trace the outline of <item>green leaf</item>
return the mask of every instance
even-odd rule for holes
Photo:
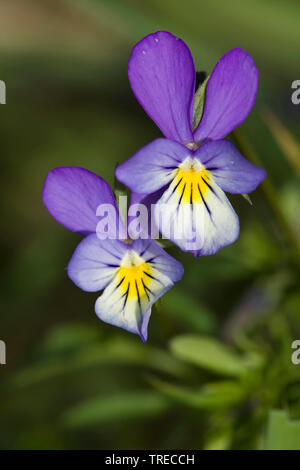
[[[231,442],[232,437],[229,431],[228,429],[228,431],[222,434],[216,436],[208,440],[204,447],[204,450],[225,450],[229,449]]]
[[[44,380],[54,379],[61,375],[76,373],[88,367],[119,365],[142,366],[179,377],[187,376],[190,372],[184,363],[179,361],[169,353],[157,348],[137,342],[136,338],[123,338],[118,337],[105,341],[92,341],[88,344],[84,344],[80,348],[79,342],[72,353],[66,354],[68,343],[66,346],[66,352],[62,349],[60,354],[53,355],[49,354],[31,366],[18,371],[10,380],[10,385],[20,387],[29,386]],[[53,345],[61,343],[60,335],[62,330],[57,335],[51,334],[50,340],[46,342],[46,350],[50,352]],[[64,333],[66,339],[69,334],[69,340],[75,333],[71,325],[68,335],[66,329]]]
[[[277,410],[271,410],[269,414],[268,426],[267,430],[266,441],[266,450],[300,450],[300,420],[291,420],[285,411]]]
[[[90,399],[68,410],[63,416],[62,420],[65,425],[69,427],[82,427],[111,422],[119,422],[125,419],[145,417],[152,417],[162,413],[168,409],[170,405],[169,401],[164,397],[152,391],[138,391],[134,392],[126,392],[106,397],[101,396]]]
[[[247,194],[241,194],[242,197],[252,206],[253,204],[251,199],[249,195]]]
[[[201,120],[203,113],[205,98],[207,82],[208,82],[209,76],[207,76],[203,83],[199,86],[195,94],[194,100],[193,117],[192,128],[193,126],[193,131],[197,128]]]
[[[177,337],[171,341],[171,350],[178,358],[215,373],[226,376],[240,376],[246,373],[249,369],[249,358],[243,357],[238,355],[229,348],[213,338],[194,335],[184,335]]]
[[[169,397],[185,404],[200,409],[209,409],[213,410],[218,409],[225,409],[242,401],[245,397],[245,393],[242,387],[239,383],[232,381],[222,381],[209,383],[199,389],[194,389],[170,383],[160,379],[155,378],[151,378],[150,381],[155,388]]]

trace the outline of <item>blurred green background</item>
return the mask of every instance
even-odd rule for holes
[[[184,2],[171,0],[1,0],[0,5],[0,77],[7,85],[7,104],[2,106],[0,119],[2,212],[1,247],[1,297],[0,338],[7,344],[7,365],[0,365],[0,449],[300,449],[300,367],[291,363],[291,341],[300,338],[300,293],[299,289],[300,239],[299,139],[300,107],[291,103],[291,82],[299,78],[300,5],[298,0],[236,0],[218,1],[188,0]],[[113,183],[114,167],[161,133],[134,99],[127,80],[127,61],[133,45],[145,35],[160,29],[168,30],[185,40],[191,49],[197,70],[210,71],[220,56],[233,47],[240,46],[252,55],[260,71],[259,93],[255,108],[236,137],[249,158],[258,158],[268,174],[267,182],[251,196],[253,206],[239,196],[230,198],[241,219],[241,235],[237,242],[214,256],[196,259],[173,248],[168,251],[182,261],[185,267],[185,278],[153,309],[147,345],[137,337],[100,322],[92,310],[97,295],[82,292],[68,279],[65,267],[80,238],[57,224],[42,205],[41,194],[44,179],[48,171],[57,166],[74,165],[86,167]]]

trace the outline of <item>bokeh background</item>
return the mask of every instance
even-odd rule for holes
[[[300,306],[299,273],[300,259],[299,168],[300,162],[299,137],[300,107],[291,103],[291,81],[299,79],[300,5],[298,0],[229,0],[225,1],[175,0],[0,0],[0,78],[7,84],[7,104],[0,107],[1,174],[1,288],[0,337],[7,344],[7,365],[0,365],[0,449],[300,449],[300,367],[291,363],[291,341],[300,338]],[[237,242],[211,257],[196,259],[173,248],[167,249],[185,265],[185,278],[155,306],[150,323],[148,344],[142,344],[138,337],[99,322],[92,309],[97,295],[81,292],[67,277],[66,266],[80,238],[57,224],[42,205],[41,193],[46,172],[57,166],[78,165],[96,172],[113,185],[114,167],[161,133],[134,99],[127,80],[127,62],[132,46],[145,35],[163,28],[184,39],[192,50],[197,70],[210,72],[219,57],[233,47],[240,46],[253,55],[260,72],[259,92],[254,110],[235,137],[249,159],[258,159],[269,175],[266,183],[251,196],[252,206],[240,196],[230,198],[241,219],[241,235]]]

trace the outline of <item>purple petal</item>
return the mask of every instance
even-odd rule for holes
[[[143,194],[139,193],[132,192],[131,195],[130,202],[130,206],[137,204],[144,204],[148,206],[152,204],[155,204],[159,198],[162,190],[158,190],[156,196],[155,193],[148,194],[142,193]]]
[[[223,140],[206,143],[195,152],[194,156],[199,159],[204,166],[213,174],[214,179],[218,185],[226,192],[239,194],[252,192],[264,180],[266,176],[265,170],[255,165],[244,158],[230,141]]]
[[[145,239],[157,239],[159,236],[159,232],[155,222],[155,218],[154,213],[155,205],[162,195],[166,188],[164,187],[153,193],[149,194],[145,194],[133,193],[131,195],[130,206],[128,214],[128,230],[132,239],[139,238],[137,237],[133,237],[132,229],[136,227],[136,215],[138,211],[140,213],[139,220],[141,222],[140,227],[140,238]],[[146,213],[146,217],[142,217],[140,216]]]
[[[123,258],[128,248],[126,244],[118,240],[99,240],[96,234],[90,234],[81,241],[77,247],[68,265],[68,275],[73,282],[84,291],[95,292],[103,289],[111,281],[117,270],[120,266]]]
[[[195,141],[215,140],[222,139],[245,120],[252,108],[254,104],[256,96],[258,81],[258,72],[254,62],[250,55],[245,51],[239,48],[234,48],[224,55],[215,66],[207,84],[205,105],[203,115],[200,123],[194,134]]]
[[[195,72],[193,60],[189,49],[185,43],[168,32],[160,31],[145,37],[134,47],[129,61],[128,74],[131,87],[136,97],[147,113],[167,138],[180,142],[189,142],[193,140],[191,127],[195,86]]]
[[[172,180],[172,173],[184,159],[191,155],[191,151],[184,146],[176,142],[169,140],[160,138],[152,142],[141,149],[132,157],[121,165],[117,167],[116,172],[117,179],[127,186],[133,191],[138,193],[149,194],[158,190],[167,184]]]
[[[99,205],[107,205],[111,209],[108,213],[108,230],[107,234],[114,236],[119,233],[121,237],[125,234],[125,230],[119,219],[119,213],[116,204],[115,198],[107,182],[97,175],[83,168],[77,167],[58,167],[49,172],[46,178],[43,191],[43,201],[50,214],[54,217],[56,221],[72,231],[85,235],[96,231],[97,225],[101,219],[96,215]],[[118,232],[120,226],[120,233]]]

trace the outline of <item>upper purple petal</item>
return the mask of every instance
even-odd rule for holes
[[[159,31],[144,38],[134,46],[129,62],[128,74],[131,87],[136,97],[147,113],[167,138],[184,143],[193,140],[191,127],[195,86],[195,72],[193,60],[189,48],[182,40],[165,31]]]
[[[235,147],[232,143],[226,140],[211,142],[206,143],[195,152],[194,156],[199,159],[204,166],[213,174],[214,179],[219,186],[226,192],[239,194],[252,192],[264,180],[266,176],[265,170],[255,165],[244,158]]]
[[[184,146],[176,142],[161,138],[152,142],[141,149],[132,157],[117,167],[116,172],[117,179],[130,188],[134,192],[148,194],[155,192],[172,180],[172,173],[184,159],[193,154],[190,150]]]
[[[254,104],[256,96],[258,83],[258,72],[254,62],[250,55],[245,51],[237,47],[231,50],[221,58],[214,68],[207,84],[205,104],[202,118],[200,123],[194,134],[195,141],[216,140],[223,138],[246,119]]]
[[[118,233],[119,223],[119,213],[113,193],[106,181],[99,176],[83,168],[77,167],[58,167],[49,172],[44,183],[43,194],[43,201],[50,214],[54,217],[56,221],[72,231],[85,235],[95,232],[100,219],[96,216],[97,208],[102,204],[108,204],[115,212],[115,219],[110,220],[109,227],[114,234]],[[121,232],[126,231],[121,223]]]

